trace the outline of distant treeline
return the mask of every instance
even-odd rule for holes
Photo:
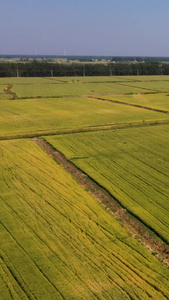
[[[57,59],[78,62],[76,61],[83,62],[103,61],[120,62],[154,62],[152,61],[159,62],[169,62],[169,57],[165,57],[139,56],[82,56],[76,55],[78,56],[62,55],[0,55],[0,58],[8,61],[12,60],[29,61],[33,59],[39,60],[52,61],[56,61]]]
[[[151,62],[136,62],[124,63],[120,62],[102,63],[56,63],[33,60],[34,61],[28,62],[0,62],[0,77],[39,77],[62,76],[103,76],[136,75],[169,75],[169,63]]]

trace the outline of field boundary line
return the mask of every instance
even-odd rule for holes
[[[145,121],[144,120],[141,122],[136,122],[117,124],[105,125],[87,126],[89,127],[76,128],[72,129],[58,130],[51,131],[37,132],[24,134],[12,135],[0,136],[0,141],[6,140],[21,139],[33,138],[45,136],[59,135],[66,134],[91,132],[109,130],[123,129],[132,128],[147,127],[152,126],[167,125],[169,124],[169,120],[163,120]]]
[[[169,114],[169,111],[167,110],[159,109],[145,106],[137,104],[133,104],[128,102],[121,101],[113,99],[106,99],[94,96],[88,96],[88,98],[94,98],[92,99],[103,101],[115,103],[115,104],[119,104],[129,106],[140,108],[148,110],[162,113]]]
[[[139,88],[141,89],[150,91],[157,92],[157,93],[161,91],[159,90],[153,89],[141,87],[130,85],[119,82],[118,81],[117,85],[128,86],[128,87]]]
[[[30,100],[47,99],[51,99],[68,98],[73,98],[71,97],[79,98],[80,97],[84,98],[84,97],[88,98],[92,97],[93,98],[96,96],[120,96],[135,95],[139,94],[137,93],[108,93],[100,94],[92,95],[94,94],[89,94],[81,95],[83,94],[68,95],[64,95],[48,96],[40,96],[22,97],[18,97],[14,92],[15,99],[13,98],[12,100]],[[152,93],[149,92],[145,93],[139,93],[140,95],[151,94],[161,94],[161,92],[156,92]]]
[[[101,185],[86,173],[79,168],[72,162],[66,158],[64,154],[60,152],[49,143],[42,138],[33,138],[31,140],[41,147],[42,150],[46,152],[50,157],[60,165],[93,197],[108,211],[113,215],[116,219],[130,234],[134,238],[138,241],[154,255],[161,263],[167,267],[169,267],[169,246],[167,242],[163,240],[159,234],[152,228],[147,224],[143,222],[140,218],[125,208],[116,197],[111,194],[105,187]]]

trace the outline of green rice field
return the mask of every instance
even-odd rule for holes
[[[71,97],[71,98],[24,100],[17,100],[1,101],[0,124],[0,136],[4,136],[17,134],[21,134],[53,131],[67,129],[82,128],[87,126],[102,125],[119,124],[135,122],[141,122],[144,120],[149,120],[153,121],[158,120],[169,120],[169,116],[156,112],[151,112],[135,107],[121,106],[107,102],[102,102],[97,100],[85,98],[75,98]]]
[[[57,149],[66,155],[66,157],[74,163],[81,169],[105,188],[113,195],[117,198],[120,203],[135,215],[141,219],[150,227],[158,233],[161,237],[169,242],[169,204],[168,200],[169,194],[169,163],[168,159],[169,147],[168,138],[169,140],[169,125],[165,126],[146,128],[122,129],[113,131],[63,135],[56,137],[46,137],[47,141],[53,145]]]
[[[164,92],[168,93],[169,91],[169,82],[168,80],[164,81],[166,80],[161,81],[163,80],[159,81],[158,80],[158,84],[157,81],[138,82],[133,82],[130,84],[134,87],[132,88],[141,88],[154,91],[161,92],[161,93]],[[127,86],[127,83],[126,84]]]
[[[108,77],[59,77],[37,78],[0,78],[0,242],[0,300],[61,300],[165,300],[169,299],[169,246],[169,157],[169,113],[169,76],[110,76]],[[92,193],[89,182],[94,182],[98,195],[101,189],[107,191],[118,205],[118,209],[124,211],[128,217],[145,226],[144,233],[154,238],[154,245],[144,238],[144,234],[133,225],[133,231],[130,230],[130,223],[123,219],[123,214],[118,217],[100,196]],[[51,153],[59,155],[56,150],[60,151],[75,166],[83,172],[81,177],[91,179],[83,185],[68,168],[64,169],[61,161],[56,161]],[[156,243],[165,244],[166,253],[161,252],[155,247]],[[46,143],[47,151],[39,142]],[[115,104],[109,100],[117,100]]]
[[[111,96],[103,96],[102,98],[104,99],[121,101],[126,103],[139,105],[141,106],[145,106],[151,108],[160,109],[164,110],[169,111],[169,98],[168,94],[162,93],[158,94],[143,94],[125,95],[121,95],[115,96],[117,95]]]
[[[86,192],[58,165],[33,142],[24,140],[17,141],[4,141],[0,143],[1,187],[0,236],[1,240],[0,249],[0,258],[1,262],[0,277],[1,299],[144,299],[167,299],[169,295],[169,270],[161,266],[152,255],[132,238],[126,232],[112,216],[107,212]]]
[[[12,90],[17,96],[19,98],[29,97],[31,98],[42,97],[73,96],[85,95],[106,94],[117,94],[121,93],[125,94],[130,93],[140,93],[142,92],[142,88],[138,87],[132,87],[123,85],[119,85],[115,83],[106,83],[108,82],[102,83],[94,83],[72,82],[72,81],[68,83],[54,83],[54,80],[53,83],[43,84],[31,84],[23,85],[25,84],[20,85],[18,84],[13,86]]]

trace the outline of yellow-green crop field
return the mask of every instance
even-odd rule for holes
[[[162,93],[158,94],[141,94],[127,95],[123,95],[105,96],[101,97],[104,99],[120,101],[131,104],[137,104],[135,105],[145,106],[151,108],[160,109],[164,110],[169,111],[169,98],[168,94]]]
[[[136,88],[141,88],[146,89],[151,91],[152,90],[160,92],[169,92],[169,82],[168,80],[164,81],[161,80],[160,82],[159,80],[157,85],[157,81],[153,81],[141,82],[133,82],[130,84],[134,87],[132,88],[138,87]],[[126,84],[127,86],[127,83]]]
[[[28,100],[2,100],[0,103],[1,107],[0,120],[0,136],[41,132],[48,132],[56,130],[79,128],[89,126],[109,124],[119,124],[135,122],[142,122],[143,120],[152,121],[169,119],[169,115],[162,114],[158,112],[151,112],[139,108],[126,106],[121,106],[117,104],[113,104],[108,102],[102,102],[94,99],[71,97],[69,98],[56,98]]]
[[[148,82],[153,81],[157,81],[155,82],[164,81],[169,81],[169,76],[167,75],[155,75],[151,76],[147,75],[149,76],[122,76],[120,77],[123,81],[124,79],[132,81],[134,81],[132,82],[137,81],[144,81],[142,82],[150,81]],[[118,77],[120,76],[116,76],[116,78],[120,78]]]
[[[21,84],[25,85],[30,84],[28,85],[33,84],[31,85],[42,84],[40,85],[47,83],[45,84],[50,83],[48,84],[52,83],[51,80],[51,78],[46,78],[30,77],[11,77],[13,78],[9,77],[5,77],[7,78],[0,78],[0,85],[5,85],[3,84],[7,85],[9,84],[16,85],[14,84],[19,85]],[[54,78],[55,81],[58,81],[57,78]]]
[[[126,129],[78,134],[70,134],[45,138],[50,143],[66,156],[70,160],[86,173],[109,191],[113,195],[117,198],[119,202],[135,215],[141,219],[150,227],[158,233],[161,237],[169,242],[169,204],[168,200],[169,192],[169,163],[168,159],[169,149],[169,125],[159,127]]]
[[[112,216],[107,212],[57,164],[34,143],[26,140],[2,141],[0,145],[1,186],[0,235],[0,256],[1,262],[0,277],[1,299],[127,299],[168,299],[169,293],[168,270],[161,266],[159,262],[132,238],[126,232]]]
[[[55,161],[52,155],[37,143],[37,138],[42,139],[54,154],[57,149],[70,161],[93,181],[110,193],[122,208],[147,228],[146,232],[160,237],[167,249],[169,242],[169,142],[169,95],[169,76],[113,76],[109,77],[62,77],[40,78],[0,78],[0,226],[0,300],[20,299],[39,300],[96,300],[150,300],[169,300],[169,261],[155,252],[137,229],[131,232],[109,207],[101,205],[102,199],[97,199],[91,192],[89,186],[80,185],[76,178],[63,168],[62,163]],[[122,103],[114,103],[108,100],[122,101]],[[29,137],[36,137],[32,141]]]
[[[17,98],[31,97],[29,98],[44,97],[48,97],[71,96],[88,95],[103,94],[116,94],[123,93],[121,94],[134,93],[140,93],[143,91],[142,87],[131,87],[126,85],[121,85],[114,83],[100,82],[97,83],[79,82],[59,83],[54,83],[54,80],[53,83],[39,84],[31,84],[23,85],[25,84],[20,85],[18,84],[13,86],[12,91],[19,97]]]

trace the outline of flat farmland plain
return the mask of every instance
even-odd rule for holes
[[[169,299],[169,260],[167,254],[169,242],[168,198],[169,194],[169,143],[169,115],[161,110],[169,111],[168,98],[168,88],[169,76],[130,76],[118,77],[62,77],[40,78],[0,78],[0,224],[0,300],[17,299],[39,300],[43,299],[82,300],[104,300],[111,299],[116,300]],[[93,196],[88,185],[80,185],[78,179],[63,169],[62,163],[56,163],[54,156],[41,145],[46,142],[46,147],[55,153],[57,149],[82,171],[83,178],[90,177],[90,182],[97,182],[98,194],[102,189],[109,191],[130,217],[145,224],[145,233],[156,233],[164,243],[166,256],[162,256],[162,252],[157,253],[136,227],[132,233],[122,221],[109,206],[103,205],[101,197]],[[118,100],[125,103],[113,103],[108,100]],[[156,236],[154,244],[160,241]],[[145,107],[134,107],[135,104]],[[30,141],[29,136],[36,138]],[[104,98],[101,102],[98,98]]]
[[[134,93],[139,93],[143,92],[142,87],[132,87],[123,85],[119,85],[113,82],[112,83],[102,82],[91,83],[85,82],[76,82],[78,81],[72,82],[72,81],[64,83],[54,83],[49,82],[51,83],[43,84],[31,84],[23,85],[25,84],[20,85],[18,84],[13,86],[12,91],[16,94],[18,98],[22,98],[27,97],[27,98],[46,97],[73,96],[85,95],[106,94],[116,94],[123,93],[121,94]]]
[[[125,103],[149,107],[150,108],[169,111],[169,98],[168,94],[162,93],[158,94],[142,94],[126,95],[122,95],[106,96],[102,96],[103,99],[114,100],[121,101]]]
[[[165,240],[169,243],[169,204],[168,200],[169,194],[169,163],[168,159],[169,147],[168,138],[169,140],[169,125],[160,127],[123,129],[112,131],[64,135],[56,137],[46,137],[47,141],[66,156],[70,160],[101,185],[105,187],[112,195],[116,197],[121,204],[135,215],[139,217],[146,225],[154,230]]]
[[[113,104],[108,102],[104,102],[93,99],[72,97],[70,98],[48,99],[14,100],[1,100],[0,127],[0,136],[14,135],[19,134],[43,133],[53,131],[68,129],[78,129],[88,126],[93,126],[128,123],[137,122],[141,122],[144,120],[152,121],[169,119],[169,115],[165,115],[157,112],[151,112],[135,107],[121,106],[117,104]]]
[[[169,76],[167,75],[158,75],[148,76],[150,75],[146,76],[146,75],[144,76],[114,76],[117,78],[119,77],[123,80],[121,81],[127,80],[134,81],[132,82],[137,81],[147,82],[154,81],[158,82],[161,81],[169,81]]]
[[[9,84],[13,85],[17,84],[15,85],[32,85],[30,84],[34,85],[39,84],[43,85],[41,84],[46,84],[51,83],[51,78],[39,77],[8,77],[4,78],[0,78],[0,85],[9,85]],[[58,81],[56,77],[55,79],[56,83]]]
[[[137,82],[133,82],[132,81],[131,86],[133,86],[133,88],[141,88],[158,92],[162,93],[163,92],[168,93],[169,91],[169,81],[167,80],[163,80],[159,81],[151,81]],[[124,84],[125,86],[125,83]],[[127,83],[126,84],[127,86]]]
[[[0,143],[1,187],[0,235],[1,241],[0,249],[1,255],[0,283],[1,291],[1,299],[127,299],[147,299],[151,297],[155,299],[167,299],[169,295],[169,285],[168,281],[169,271],[160,265],[138,242],[134,241],[111,215],[107,212],[86,192],[58,165],[34,143],[30,141],[20,140],[18,141],[4,141]]]

